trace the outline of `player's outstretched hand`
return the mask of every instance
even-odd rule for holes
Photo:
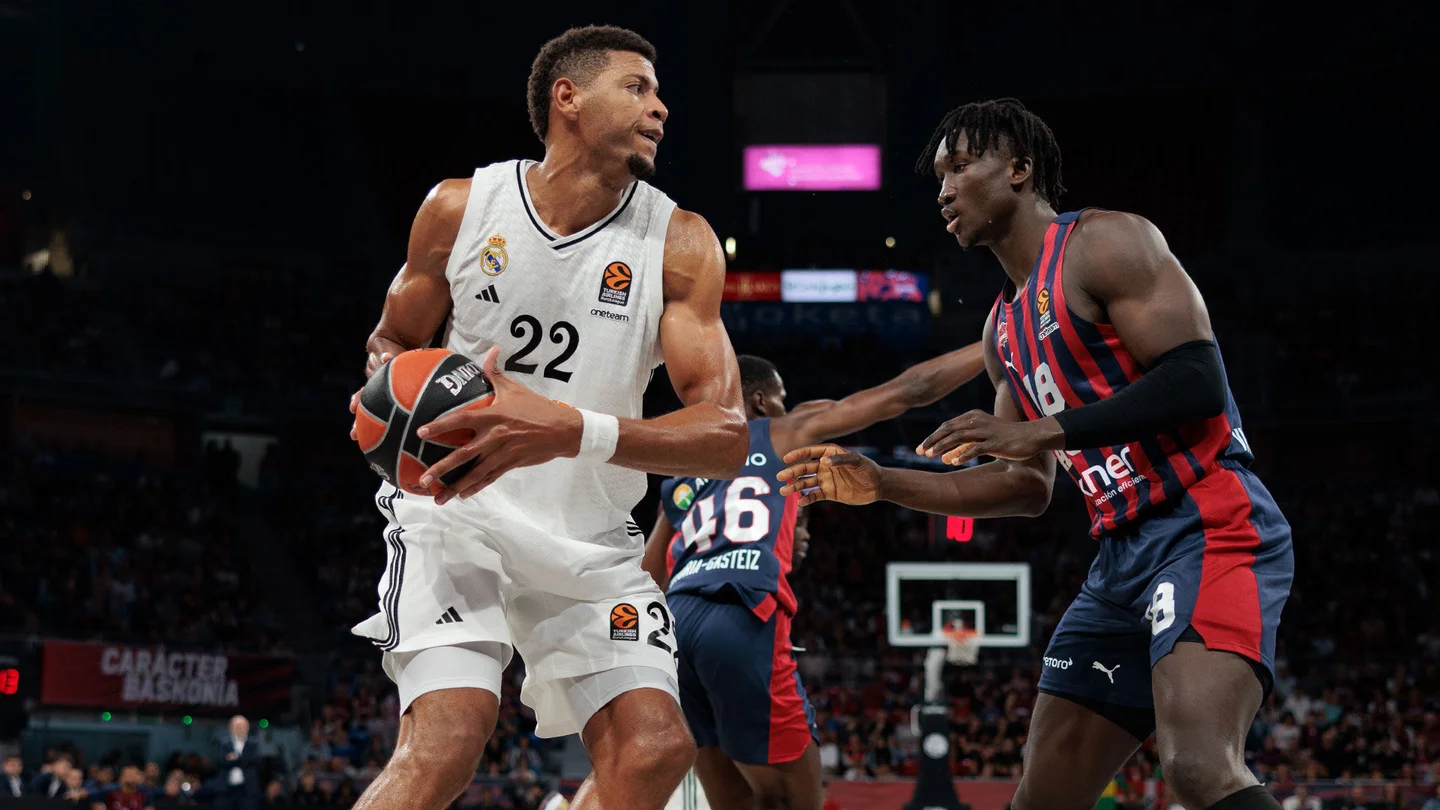
[[[879,492],[881,468],[868,458],[832,444],[803,447],[785,454],[784,461],[789,466],[776,476],[784,484],[780,491],[783,495],[801,493],[800,507],[824,500],[859,506],[871,503],[879,499]]]
[[[483,373],[494,389],[494,399],[488,407],[452,412],[420,428],[416,433],[422,438],[458,430],[473,430],[476,437],[430,467],[421,478],[421,485],[427,486],[471,459],[478,459],[476,465],[455,485],[445,488],[434,500],[439,506],[456,497],[468,498],[495,481],[500,475],[515,468],[540,464],[561,457],[574,457],[579,451],[583,420],[579,410],[541,396],[503,373],[498,365],[499,347],[492,347],[483,361]]]
[[[917,447],[917,452],[930,458],[939,457],[945,464],[960,466],[981,455],[1013,460],[1028,459],[1044,451],[1047,438],[1044,427],[1054,419],[1028,422],[1017,422],[999,418],[982,410],[973,410],[960,416],[950,419],[938,428]]]
[[[374,363],[367,363],[367,380],[377,369],[394,356],[392,352],[383,352],[376,358]],[[363,389],[363,388],[353,393],[349,403],[349,412],[353,415],[357,414],[358,407]],[[352,420],[352,426],[350,432],[351,441],[357,440],[357,428],[356,421]]]

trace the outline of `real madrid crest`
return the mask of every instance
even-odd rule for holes
[[[498,234],[489,237],[487,246],[481,252],[481,268],[484,273],[491,276],[498,276],[506,269],[508,261],[508,255],[505,248],[506,240]]]

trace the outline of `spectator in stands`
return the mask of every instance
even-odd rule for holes
[[[92,792],[88,787],[83,772],[77,768],[71,768],[65,772],[63,787],[63,792],[52,798],[62,798],[67,802],[85,807],[90,807]]]
[[[542,761],[539,753],[530,747],[530,740],[528,736],[521,736],[516,741],[515,747],[511,749],[507,757],[507,767],[513,771],[518,770],[523,765],[531,771],[538,773],[542,768]]]
[[[358,797],[355,790],[353,782],[347,778],[339,782],[331,801],[331,806],[337,808],[344,810],[349,810],[355,803]]]
[[[22,778],[23,770],[23,760],[20,755],[11,753],[5,757],[3,769],[4,778],[0,786],[0,798],[19,798],[29,792]]]
[[[309,744],[304,750],[302,757],[306,761],[319,764],[328,763],[331,757],[331,750],[323,735],[322,731],[319,725],[320,721],[317,719],[312,729]]]
[[[30,792],[44,798],[56,798],[62,796],[67,788],[67,776],[72,771],[80,772],[74,766],[74,761],[70,754],[62,753],[55,756],[53,760],[45,764],[31,783]]]
[[[263,802],[261,806],[263,810],[275,810],[279,808],[290,808],[290,803],[284,792],[284,785],[277,779],[272,779],[266,786]]]
[[[1296,746],[1300,736],[1300,729],[1297,725],[1293,714],[1285,711],[1279,724],[1270,729],[1270,738],[1274,740],[1276,749],[1285,754],[1291,752]]]
[[[1337,810],[1368,810],[1367,805],[1364,787],[1357,785],[1352,788],[1349,797],[1337,804]]]
[[[300,774],[297,786],[291,796],[291,806],[298,808],[319,807],[326,805],[325,797],[318,787],[315,773],[311,770],[307,769]]]
[[[1322,810],[1322,804],[1319,798],[1311,795],[1308,787],[1304,784],[1298,784],[1292,796],[1287,797],[1281,802],[1282,810]]]
[[[155,810],[175,810],[193,806],[193,802],[183,793],[183,780],[180,775],[172,774],[165,781],[160,791],[156,794],[152,794],[151,804]]]
[[[141,788],[143,781],[143,773],[140,767],[130,764],[122,767],[119,784],[114,789],[104,793],[100,801],[96,803],[96,810],[154,810]]]

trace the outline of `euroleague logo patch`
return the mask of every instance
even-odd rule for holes
[[[598,299],[601,303],[618,306],[627,306],[632,280],[632,272],[626,263],[617,261],[607,265],[602,276],[602,282]]]
[[[638,641],[638,612],[634,606],[628,603],[618,603],[610,613],[610,638],[614,641]]]

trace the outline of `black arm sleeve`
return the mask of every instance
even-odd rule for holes
[[[1226,400],[1226,388],[1222,363],[1215,342],[1206,340],[1184,343],[1161,355],[1139,379],[1111,397],[1076,409],[1060,411],[1055,417],[1066,436],[1065,449],[1075,450],[1127,444],[1158,433],[1170,431],[1188,423],[1213,417],[1223,412]]]

